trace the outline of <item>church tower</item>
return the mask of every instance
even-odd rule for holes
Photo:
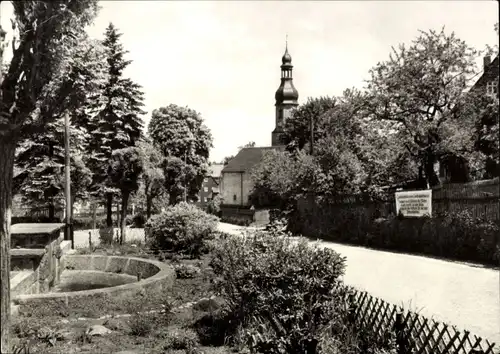
[[[275,105],[276,109],[275,118],[275,128],[272,134],[272,146],[279,146],[284,144],[282,138],[286,119],[290,117],[293,109],[298,106],[298,92],[293,84],[292,70],[293,68],[291,55],[288,53],[287,42],[285,52],[282,58],[281,73],[281,83],[275,95],[276,104]]]

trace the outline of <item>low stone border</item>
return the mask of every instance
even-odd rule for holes
[[[152,291],[166,291],[171,289],[176,277],[174,268],[167,264],[157,261],[141,258],[98,255],[66,255],[61,258],[64,269],[73,270],[91,270],[126,274],[140,277],[142,280],[135,282],[112,287],[72,292],[50,293],[17,296],[13,299],[13,303],[19,306],[19,311],[24,313],[24,310],[34,306],[41,306],[80,307],[82,299],[91,297],[94,300],[113,301],[119,298],[143,294]]]

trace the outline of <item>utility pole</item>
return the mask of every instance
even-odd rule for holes
[[[65,234],[65,240],[71,240],[71,246],[74,250],[74,241],[72,223],[72,206],[71,193],[70,162],[70,126],[69,113],[66,113],[65,116],[65,174],[65,197],[66,201]]]
[[[310,151],[310,155],[313,155],[314,147],[313,149],[314,143],[314,136],[313,131],[314,127],[313,122],[313,118],[311,114],[310,119]]]
[[[187,202],[187,194],[186,177],[186,173],[187,167],[186,169],[187,159],[187,150],[185,150],[184,157],[184,177],[183,175],[184,181],[184,202]]]

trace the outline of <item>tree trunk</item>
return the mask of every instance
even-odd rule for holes
[[[152,196],[148,195],[146,197],[146,218],[149,219],[151,215],[152,206],[152,202],[153,200]]]
[[[440,181],[438,176],[434,170],[434,165],[437,160],[436,156],[432,153],[427,153],[425,157],[425,161],[424,170],[427,183],[429,188],[435,187],[435,186],[439,185]]]
[[[120,244],[124,244],[126,237],[126,224],[127,208],[128,204],[129,194],[128,192],[122,192],[122,201],[121,210],[120,231]]]
[[[5,137],[0,140],[0,277],[1,287],[0,292],[1,342],[0,353],[6,353],[10,352],[10,335],[9,331],[10,327],[10,231],[12,199],[12,193],[13,173],[15,150],[16,145],[15,141],[9,141]]]
[[[92,220],[93,230],[97,229],[96,228],[96,219],[97,207],[97,203],[93,202],[92,203]]]
[[[48,217],[50,222],[53,222],[55,217],[55,207],[54,202],[52,197],[48,208],[49,213]]]
[[[119,229],[121,224],[120,219],[120,202],[117,202],[116,207],[116,214],[117,224],[116,224]]]
[[[113,197],[112,193],[108,193],[107,196],[107,201],[106,205],[107,209],[107,214],[106,223],[107,227],[111,227],[113,226],[112,219],[112,211],[113,201]]]

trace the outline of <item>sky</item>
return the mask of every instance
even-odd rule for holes
[[[237,154],[238,148],[252,140],[259,146],[269,146],[275,122],[274,94],[280,83],[280,69],[286,35],[294,69],[294,84],[299,93],[299,103],[303,103],[310,97],[341,95],[346,88],[362,88],[371,68],[379,62],[387,59],[392,46],[410,42],[418,36],[418,30],[441,29],[452,32],[478,50],[499,41],[492,26],[498,21],[498,1],[471,1],[100,1],[101,11],[88,32],[91,37],[102,39],[106,27],[111,21],[123,34],[122,43],[129,52],[127,58],[133,61],[124,73],[143,87],[145,93],[146,127],[154,109],[171,104],[190,107],[200,113],[213,134],[214,146],[210,154],[210,161],[220,161],[226,156]],[[5,16],[1,16],[5,30],[11,27],[4,24]]]

